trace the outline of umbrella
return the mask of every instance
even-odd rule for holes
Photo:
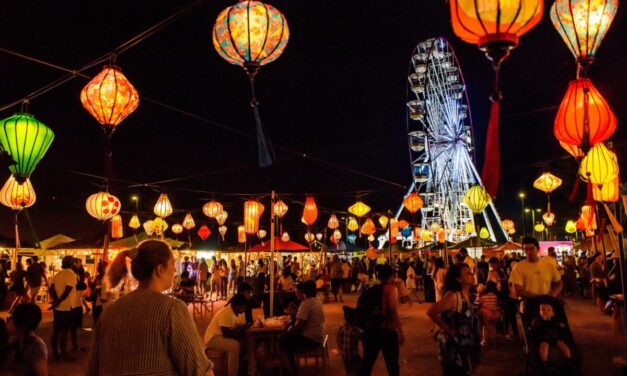
[[[304,246],[291,240],[286,242],[282,241],[280,238],[276,237],[274,239],[274,251],[283,252],[303,252],[310,251],[309,247]],[[270,241],[266,241],[256,245],[253,247],[248,249],[247,252],[270,252]]]
[[[473,236],[463,241],[453,245],[448,248],[458,249],[463,248],[478,248],[493,247],[499,244],[488,239],[483,239]]]

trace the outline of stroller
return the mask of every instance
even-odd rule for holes
[[[520,305],[520,315],[523,331],[525,359],[524,375],[581,375],[581,357],[578,351],[569,326],[563,303],[557,298],[550,296],[542,296],[525,300]],[[553,320],[546,326],[540,311],[540,305],[550,305],[554,313]],[[541,342],[549,342],[550,346],[547,364],[542,364],[539,348]],[[557,339],[565,343],[570,352],[570,360],[555,343]],[[557,328],[559,338],[546,338],[552,335],[551,327]]]

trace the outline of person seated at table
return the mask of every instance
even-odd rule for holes
[[[296,323],[281,337],[280,342],[281,351],[280,354],[281,366],[287,376],[297,374],[297,367],[294,356],[294,353],[321,346],[324,340],[325,332],[325,318],[323,308],[323,304],[316,298],[316,284],[312,281],[306,281],[303,285],[303,290],[305,297],[304,301],[300,305],[296,314]]]
[[[331,279],[329,275],[326,270],[327,269],[324,269],[322,274],[317,277],[315,283],[317,291],[323,293],[324,300],[324,304],[329,302],[329,292],[331,288]]]
[[[241,282],[237,287],[237,294],[245,297],[247,301],[246,310],[245,308],[244,314],[242,318],[244,319],[243,323],[249,324],[253,324],[253,316],[252,311],[255,307],[255,303],[253,300],[253,286],[246,282]],[[240,316],[238,318],[241,322]]]
[[[283,270],[283,271],[282,275],[279,280],[278,285],[278,290],[281,291],[293,291],[294,289],[294,281],[290,272],[288,269]]]
[[[304,291],[304,283],[295,283],[295,294],[297,299],[289,303],[285,312],[291,316],[290,326],[296,323],[296,316],[299,307],[302,302],[305,298]]]
[[[206,331],[204,337],[204,341],[206,349],[227,352],[228,376],[237,376],[239,368],[240,356],[243,340],[247,326],[246,324],[242,325],[240,316],[242,316],[246,308],[247,301],[244,295],[236,294],[230,300],[225,307],[220,310],[213,318]]]
[[[181,280],[179,284],[179,287],[178,292],[183,295],[188,296],[193,296],[195,293],[195,287],[196,283],[191,279],[189,277],[189,272],[186,271],[181,274]]]

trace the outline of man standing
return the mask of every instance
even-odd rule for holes
[[[334,297],[334,301],[337,302],[338,300],[338,293],[339,295],[339,301],[343,303],[342,288],[342,282],[343,274],[342,270],[341,263],[338,256],[334,254],[330,267],[331,286]]]
[[[66,356],[66,351],[68,335],[72,328],[72,306],[75,299],[75,294],[77,279],[76,275],[72,270],[74,260],[72,256],[65,256],[62,260],[62,270],[54,276],[49,290],[52,305],[54,322],[51,343],[52,347],[53,357],[56,360]]]
[[[41,287],[43,275],[43,270],[41,266],[38,262],[38,256],[34,256],[30,259],[32,260],[31,264],[27,268],[26,275],[26,279],[29,287],[30,303],[36,303],[36,299]]]
[[[534,238],[530,237],[525,237],[522,242],[522,247],[526,254],[526,259],[518,263],[512,270],[509,278],[509,282],[513,287],[517,297],[526,298],[530,298],[543,295],[551,295],[555,297],[560,293],[562,286],[561,277],[557,269],[551,263],[541,262],[538,257],[539,245],[538,241]]]
[[[246,276],[246,265],[240,254],[238,257],[238,272],[237,283],[238,287],[243,281],[244,283]]]
[[[209,268],[204,258],[201,258],[200,261],[198,268],[198,275],[199,291],[203,294],[204,294],[206,289],[209,273]]]

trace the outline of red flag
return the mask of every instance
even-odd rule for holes
[[[486,190],[493,198],[496,197],[500,176],[500,157],[499,134],[499,101],[495,100],[492,104],[486,140],[484,163],[481,177]]]

